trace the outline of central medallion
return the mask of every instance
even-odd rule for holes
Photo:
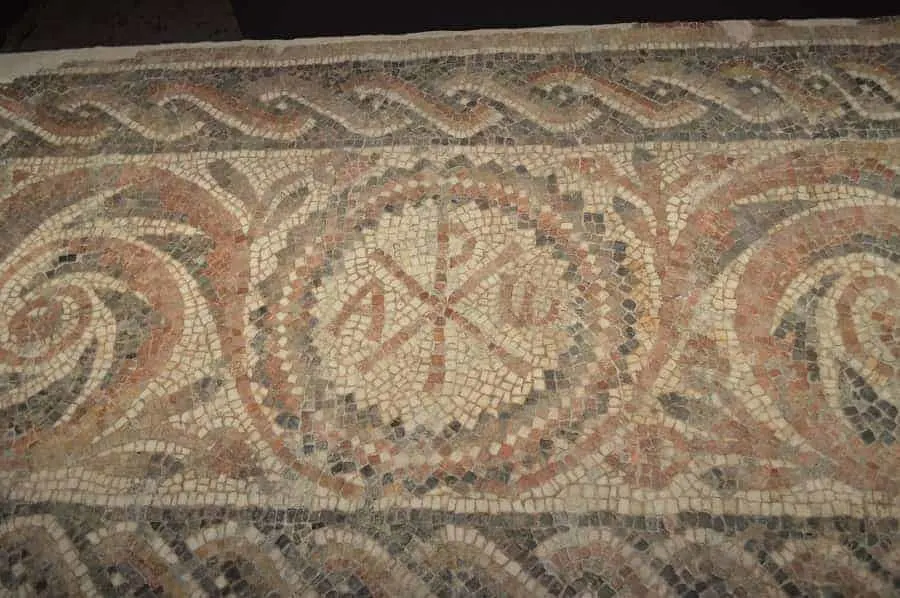
[[[382,215],[376,227],[369,230],[333,264],[333,272],[317,290],[313,315],[317,320],[312,339],[322,359],[323,373],[337,393],[352,394],[359,405],[378,409],[383,415],[434,431],[450,424],[472,429],[482,413],[495,414],[504,405],[521,404],[533,389],[541,390],[546,371],[554,369],[571,340],[568,328],[578,320],[571,306],[578,289],[565,278],[569,262],[554,255],[552,245],[537,245],[534,229],[518,226],[514,216],[502,210],[438,197]]]

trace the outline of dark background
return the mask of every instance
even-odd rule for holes
[[[896,4],[846,0],[836,4],[834,0],[804,1],[793,0],[744,2],[607,0],[483,1],[422,0],[402,3],[385,0],[345,1],[259,0],[0,0],[0,50],[8,52],[85,47],[251,39],[266,39],[371,34],[391,34],[435,30],[455,30],[633,22],[695,21],[699,20],[864,17],[885,16],[898,13]]]

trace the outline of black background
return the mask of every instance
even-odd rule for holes
[[[415,2],[321,0],[317,2],[282,0],[0,0],[0,49],[7,52],[112,45],[126,45],[247,39],[273,39],[370,34],[395,34],[424,31],[639,22],[690,21],[732,19],[835,18],[879,17],[899,13],[894,3],[866,1],[792,0],[754,2],[589,0],[571,1],[472,1],[422,0]]]
[[[737,19],[823,18],[854,18],[891,15],[890,6],[872,2],[795,1],[771,2],[686,1],[654,2],[627,0],[593,0],[567,1],[551,0],[512,2],[473,1],[440,3],[434,0],[425,0],[415,4],[371,2],[325,4],[306,11],[300,4],[275,0],[231,0],[234,11],[245,37],[262,38],[350,35],[378,33],[407,33],[416,31],[602,24],[630,22],[656,22]]]

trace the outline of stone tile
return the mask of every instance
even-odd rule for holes
[[[898,586],[898,285],[900,241],[896,23],[635,27],[339,41],[303,45],[152,51],[132,58],[77,61],[16,78],[0,88],[0,227],[0,420],[5,433],[0,471],[0,585],[12,592],[54,595],[557,596],[894,595]]]

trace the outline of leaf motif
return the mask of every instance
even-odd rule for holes
[[[839,386],[843,403],[842,412],[846,419],[857,432],[861,440],[867,444],[879,442],[886,446],[895,443],[900,414],[897,405],[886,397],[881,397],[862,375],[848,365],[842,365]]]
[[[756,490],[777,490],[787,488],[802,482],[805,476],[801,470],[790,466],[773,466],[749,462],[735,466],[729,466],[713,467],[700,475],[700,480],[723,495],[727,496],[739,491]]]
[[[657,398],[666,413],[672,417],[685,422],[694,422],[711,418],[719,419],[715,406],[709,400],[705,401],[695,398],[690,398],[675,392],[671,392],[662,395]]]
[[[301,173],[294,173],[278,180],[264,193],[258,210],[261,215],[264,210],[266,214],[258,217],[264,220],[256,224],[262,226],[272,223],[277,230],[282,222],[288,222],[298,211],[310,193],[306,185],[305,174]]]
[[[166,452],[155,452],[135,450],[129,448],[115,451],[99,456],[91,457],[90,462],[91,468],[109,475],[139,479],[165,479],[173,476],[182,471],[184,467],[183,457]]]
[[[246,204],[255,207],[257,203],[257,193],[246,176],[226,160],[221,159],[213,162],[208,165],[208,171],[213,178],[222,188],[230,193],[235,197]]]

